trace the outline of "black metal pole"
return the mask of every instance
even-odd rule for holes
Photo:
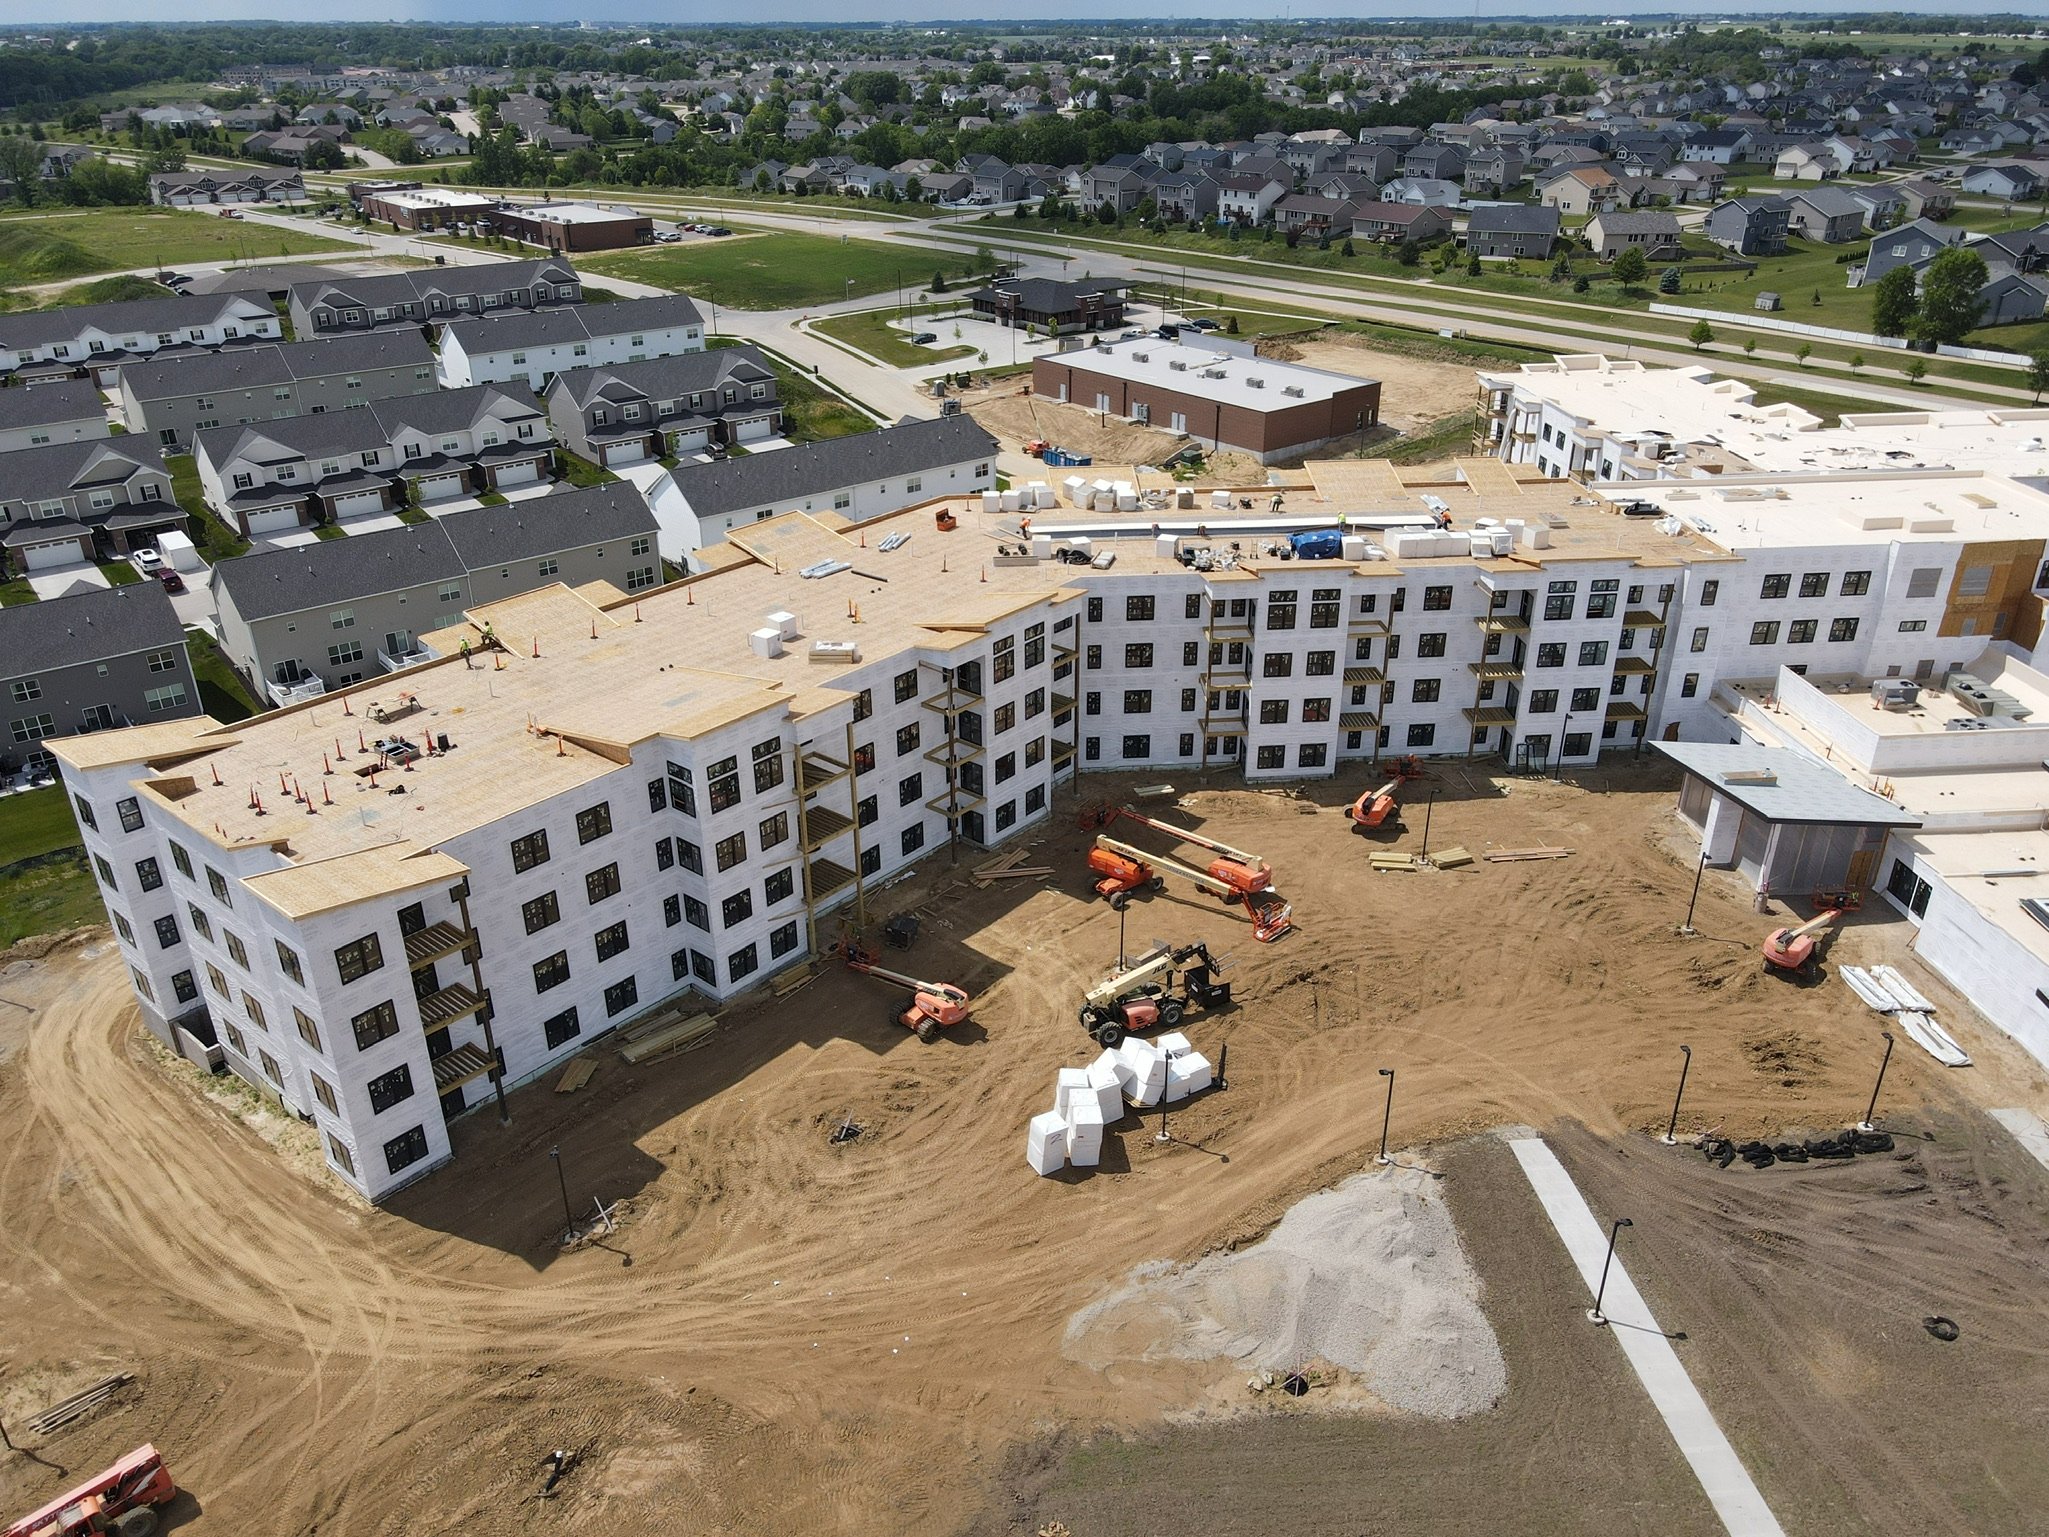
[[[550,1148],[549,1154],[557,1173],[565,1217],[565,1233],[573,1231],[575,1224],[566,1189],[566,1179],[563,1172],[559,1147]]]
[[[1118,964],[1120,970],[1126,969],[1127,965],[1125,944],[1126,938],[1126,924],[1127,906],[1120,904],[1118,911],[1119,921]]]
[[[1703,848],[1697,868],[1685,920],[1679,930],[1680,935],[1692,935],[1696,932],[1692,923],[1698,895],[1708,857],[1707,850]]]
[[[1611,1227],[1610,1238],[1593,1307],[1589,1311],[1589,1319],[1598,1325],[1605,1325],[1607,1320],[1601,1309],[1605,1288],[1620,1229],[1633,1226],[1632,1219],[1617,1217]]]
[[[1419,857],[1427,860],[1432,817],[1437,790],[1433,787],[1426,801],[1426,818],[1422,838],[1422,846]]]
[[[1554,766],[1554,782],[1560,782],[1562,778],[1562,770],[1566,753],[1565,740],[1568,734],[1572,716],[1568,712],[1563,718],[1560,734],[1559,751]]]
[[[1220,1090],[1227,1089],[1226,1071],[1228,1056],[1228,1041],[1220,1047],[1219,1057],[1213,1077],[1214,1086]]]
[[[1382,1068],[1376,1071],[1388,1080],[1383,1122],[1379,1151],[1375,1160],[1377,1164],[1385,1165],[1390,1162],[1387,1152],[1387,1141],[1396,1069]]]
[[[1690,1066],[1691,1051],[1689,1045],[1681,1044],[1680,1049],[1683,1054],[1682,1072],[1680,1077],[1667,1132],[1662,1140],[1667,1146],[1676,1145],[1676,1122]]]
[[[1160,1128],[1154,1139],[1156,1143],[1166,1143],[1172,1140],[1168,1127],[1168,1090],[1171,1080],[1171,1073],[1169,1073],[1167,1082],[1163,1084],[1162,1091]]]
[[[1895,1038],[1891,1032],[1882,1032],[1886,1045],[1865,1117],[1858,1125],[1858,1130],[1869,1131],[1873,1129],[1873,1117],[1877,1100],[1893,1048]]]

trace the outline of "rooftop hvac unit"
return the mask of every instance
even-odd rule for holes
[[[788,611],[778,610],[764,615],[765,624],[776,628],[784,640],[794,640],[799,634],[797,615]]]
[[[1305,391],[1302,386],[1284,386],[1283,393],[1293,398],[1305,398]]]
[[[1180,372],[1184,372],[1188,370],[1188,364],[1184,361],[1173,360],[1169,362],[1169,367],[1171,371]]]
[[[815,641],[810,650],[810,660],[814,663],[837,664],[850,664],[860,661],[858,644],[850,641]]]
[[[1142,363],[1148,362],[1150,358],[1150,354],[1145,352],[1134,352],[1131,359],[1135,362]]]
[[[1888,710],[1911,710],[1918,704],[1919,684],[1912,679],[1900,678],[1888,678],[1874,681],[1871,686],[1871,695],[1875,705]]]
[[[779,657],[783,654],[783,633],[779,628],[765,627],[753,631],[750,636],[750,646],[754,653],[762,657],[771,659]]]
[[[1263,389],[1265,386],[1265,382],[1262,378],[1254,377],[1248,377],[1245,382],[1247,387],[1251,389]]]

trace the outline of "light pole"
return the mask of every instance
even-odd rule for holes
[[[1427,862],[1431,823],[1437,791],[1433,787],[1426,802],[1426,815],[1419,858]]]
[[[1379,1152],[1375,1160],[1376,1164],[1385,1166],[1391,1162],[1386,1150],[1389,1123],[1391,1119],[1391,1108],[1396,1069],[1382,1068],[1377,1070],[1379,1075],[1387,1079],[1387,1090]]]
[[[550,1148],[549,1155],[554,1164],[557,1175],[565,1217],[565,1234],[572,1232],[575,1225],[566,1189],[566,1180],[563,1171],[559,1146]]]
[[[1569,735],[1569,729],[1573,715],[1569,712],[1564,715],[1559,738],[1559,751],[1554,766],[1554,782],[1559,782],[1562,778],[1562,770],[1566,753],[1565,744]]]
[[[1609,1322],[1601,1308],[1608,1276],[1620,1229],[1633,1226],[1632,1220],[1627,1218],[1616,1218],[1612,1224],[1608,1246],[1593,1307],[1588,1310],[1588,1319],[1597,1325],[1604,1326]]]
[[[1865,1117],[1856,1126],[1856,1130],[1867,1133],[1874,1130],[1873,1117],[1877,1100],[1894,1044],[1894,1036],[1890,1031],[1882,1032],[1886,1045]]]
[[[1707,851],[1704,846],[1700,857],[1685,919],[1678,932],[1682,936],[1692,936],[1696,934],[1692,921],[1698,894],[1708,857]]]
[[[1683,1054],[1682,1072],[1678,1084],[1667,1132],[1662,1140],[1666,1146],[1676,1145],[1676,1121],[1690,1066],[1690,1046],[1683,1044],[1679,1047]]]

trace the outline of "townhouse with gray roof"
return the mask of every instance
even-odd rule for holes
[[[591,306],[581,305],[534,311],[510,311],[452,323],[443,330],[439,355],[439,379],[448,388],[519,379],[538,391],[553,376],[568,369],[641,361],[705,350],[703,315],[690,299],[681,295],[661,295]]]
[[[288,308],[296,334],[304,338],[389,327],[443,325],[463,317],[581,303],[582,283],[572,264],[558,256],[522,261],[429,269],[363,277],[336,277],[292,287]]]
[[[1784,196],[1789,208],[1789,231],[1804,238],[1825,243],[1838,244],[1854,240],[1862,233],[1867,211],[1865,205],[1846,190],[1832,185],[1816,185],[1789,192]]]
[[[198,690],[186,648],[186,636],[168,595],[154,582],[88,589],[39,603],[0,607],[0,699],[6,711],[7,735],[0,742],[0,775],[48,773],[52,761],[39,744],[52,738],[190,716],[199,712]]]
[[[248,682],[280,706],[423,660],[415,637],[458,623],[466,610],[542,586],[606,581],[626,594],[647,590],[662,581],[654,515],[633,485],[617,483],[456,512],[423,523],[220,561],[214,578],[223,650]]]
[[[554,432],[565,448],[605,466],[632,464],[654,457],[699,454],[713,447],[758,441],[782,430],[782,411],[777,378],[765,356],[746,345],[607,367],[571,370],[554,377],[544,394]]]
[[[142,358],[176,352],[208,351],[282,339],[281,321],[270,305],[245,295],[189,296],[167,294],[163,297],[93,305],[69,306],[0,317],[0,376],[56,378],[83,374],[104,387],[110,385],[121,365]]]
[[[1473,207],[1468,220],[1466,242],[1469,253],[1484,258],[1524,258],[1547,259],[1552,255],[1560,232],[1561,218],[1557,208],[1538,205],[1492,204]]]
[[[993,489],[997,441],[964,412],[729,460],[677,466],[647,488],[647,499],[661,525],[662,557],[683,564],[705,545],[717,543],[737,527],[783,512],[830,510],[856,522],[920,501]]]
[[[0,454],[57,443],[109,437],[112,428],[98,389],[88,382],[77,378],[44,381],[29,387],[0,389]]]
[[[130,431],[148,438],[170,453],[188,452],[196,433],[216,428],[349,409],[392,397],[433,393],[438,386],[434,354],[418,329],[392,329],[218,353],[149,360],[122,368],[119,388],[122,416]]]
[[[0,541],[12,569],[33,572],[126,554],[155,544],[159,533],[185,530],[186,516],[173,497],[171,478],[156,447],[131,435],[48,444],[15,451],[0,461]]]
[[[195,440],[195,463],[207,504],[249,538],[289,531],[302,525],[384,513],[408,502],[428,503],[543,481],[553,468],[553,442],[546,413],[524,384],[482,386],[377,401],[359,409],[202,431]]]

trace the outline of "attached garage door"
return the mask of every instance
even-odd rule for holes
[[[645,440],[636,440],[632,442],[610,445],[604,450],[604,461],[607,466],[618,466],[639,463],[648,458]],[[506,477],[501,476],[501,484]]]
[[[75,539],[36,546],[27,547],[22,551],[25,568],[32,571],[47,570],[76,563],[83,559],[80,544]]]
[[[378,490],[348,494],[336,498],[334,505],[335,517],[345,517],[371,514],[382,510],[384,503],[383,493]]]
[[[247,523],[251,535],[285,532],[299,526],[300,519],[297,507],[288,506],[251,512],[247,516]]]
[[[533,482],[539,478],[539,468],[536,462],[530,461],[522,464],[507,465],[500,468],[496,473],[496,483],[500,486],[520,485]]]
[[[750,442],[771,436],[773,432],[773,421],[766,417],[739,423],[737,436],[740,442]]]
[[[422,501],[426,501],[459,495],[463,488],[463,478],[459,473],[424,477],[419,483],[419,494]]]
[[[710,434],[708,429],[695,429],[687,431],[680,431],[670,435],[674,453],[700,452],[709,446]]]

